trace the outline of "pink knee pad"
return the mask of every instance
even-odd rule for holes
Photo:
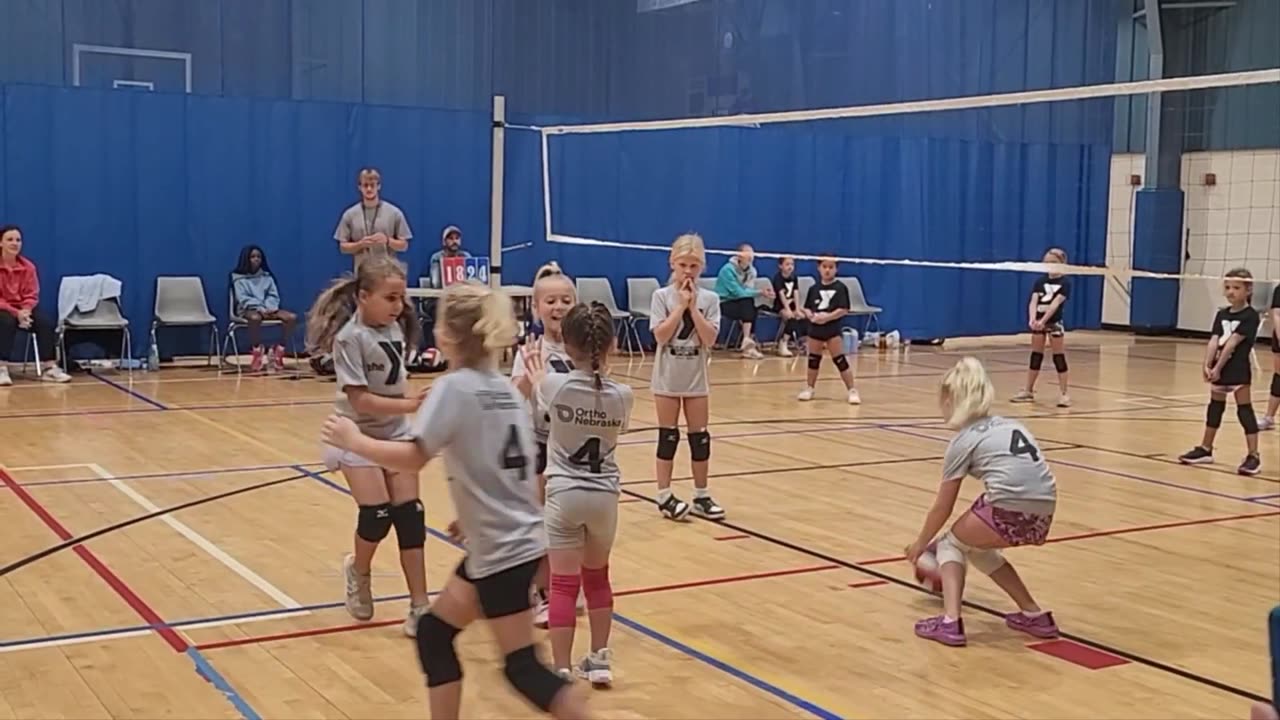
[[[551,591],[548,612],[548,627],[573,627],[576,621],[576,603],[580,588],[581,578],[577,575],[561,575],[552,573],[551,578]]]
[[[601,568],[592,569],[582,568],[582,585],[587,606],[590,610],[611,608],[613,604],[613,596],[609,576],[609,568],[606,566]]]

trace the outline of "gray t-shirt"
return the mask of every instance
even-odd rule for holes
[[[943,482],[959,480],[970,474],[984,483],[986,500],[994,506],[1012,510],[1045,514],[1051,513],[1056,499],[1056,483],[1037,441],[1030,431],[1018,421],[997,416],[991,416],[975,421],[960,431],[950,442],[943,460]]]
[[[408,431],[408,421],[406,415],[370,415],[357,413],[351,405],[345,392],[347,387],[363,387],[373,394],[385,397],[405,398],[406,372],[404,365],[404,335],[399,324],[395,323],[382,327],[373,327],[363,324],[357,312],[338,333],[334,339],[333,358],[337,384],[335,407],[337,414],[353,419],[364,434],[374,438],[388,440],[406,438]]]
[[[706,396],[709,392],[708,367],[710,348],[704,347],[691,317],[685,317],[676,332],[667,343],[657,348],[650,390],[655,394],[667,396]],[[653,294],[650,312],[650,328],[658,327],[679,305],[678,290],[669,284]],[[693,306],[719,331],[721,317],[719,296],[713,291],[698,287]]]
[[[466,539],[466,571],[472,579],[480,579],[544,556],[547,543],[541,510],[535,498],[535,452],[529,413],[508,378],[495,371],[461,368],[440,376],[412,421],[411,436],[426,455],[443,454],[448,475],[450,495],[455,506],[458,524]]]
[[[550,416],[546,493],[549,497],[560,491],[573,488],[619,493],[620,477],[615,452],[620,434],[626,430],[634,403],[633,391],[628,386],[604,377],[601,390],[595,388],[593,375],[590,371],[576,370],[565,374],[547,374],[538,389]]]
[[[567,373],[574,369],[574,365],[562,344],[545,336],[540,341],[541,353],[547,375]],[[532,414],[535,437],[538,442],[546,444],[548,435],[548,421],[546,406],[539,396],[539,388],[533,387],[531,397],[527,399],[527,406]],[[526,346],[522,346],[517,351],[512,367],[511,376],[513,380],[526,374],[524,363],[524,353]]]
[[[334,239],[340,243],[358,240],[380,232],[385,234],[388,238],[411,239],[412,233],[406,218],[402,211],[395,205],[385,201],[380,201],[377,205],[368,208],[360,201],[344,211],[334,234]],[[361,251],[354,256],[357,262],[366,257],[375,255],[396,254],[386,245],[376,245]]]

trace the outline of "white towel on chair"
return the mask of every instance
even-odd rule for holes
[[[89,313],[96,309],[99,303],[105,299],[119,299],[122,289],[122,282],[107,274],[96,274],[88,276],[71,276],[62,278],[59,289],[58,308],[58,321],[60,325],[74,311]]]

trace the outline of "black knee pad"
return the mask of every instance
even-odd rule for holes
[[[392,507],[388,502],[376,505],[363,505],[359,506],[356,532],[359,537],[368,542],[377,543],[384,539],[390,531],[393,523],[392,514]]]
[[[674,459],[677,450],[680,438],[680,433],[679,428],[658,428],[658,438],[657,455],[658,459],[669,461]]]
[[[691,459],[696,462],[703,462],[709,460],[711,452],[711,437],[709,431],[690,432],[688,436],[688,440],[691,450]]]
[[[1280,398],[1280,373],[1274,373],[1272,379],[1270,390],[1270,395],[1273,397]]]
[[[810,352],[808,356],[807,361],[807,365],[810,370],[818,370],[820,367],[822,359],[822,353],[814,353]]]
[[[567,683],[538,660],[534,647],[530,645],[509,654],[505,657],[504,675],[515,690],[544,712],[548,712],[557,694]]]
[[[424,547],[426,538],[425,519],[425,513],[421,501],[416,499],[409,502],[390,507],[391,517],[396,533],[400,550],[420,549]]]
[[[444,622],[429,612],[418,619],[416,641],[420,663],[423,671],[427,678],[427,687],[435,687],[459,681],[464,677],[454,646],[454,640],[461,630]]]
[[[834,356],[833,363],[838,370],[842,373],[848,370],[850,366],[846,356],[843,354]]]
[[[1259,430],[1255,413],[1252,404],[1237,404],[1237,416],[1240,423],[1244,429],[1246,435],[1250,435],[1257,434]]]
[[[1206,415],[1206,425],[1211,428],[1218,429],[1221,425],[1222,419],[1225,413],[1226,405],[1225,400],[1221,400],[1211,399],[1208,405]]]
[[[1052,357],[1055,368],[1058,373],[1066,373],[1068,370],[1068,366],[1065,354],[1055,353]]]
[[[1041,369],[1045,353],[1033,351],[1030,355],[1030,361],[1029,366],[1031,370],[1035,370],[1037,371]]]

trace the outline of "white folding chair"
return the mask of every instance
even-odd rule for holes
[[[631,313],[618,308],[613,293],[610,281],[606,278],[600,277],[581,277],[576,280],[577,293],[579,302],[587,304],[599,301],[610,313],[615,325],[615,330],[627,338],[627,343],[633,351],[640,346],[639,337],[634,326],[634,319]]]
[[[210,327],[210,341],[207,365],[213,365],[213,356],[218,352],[217,321],[208,308],[201,279],[196,276],[157,277],[154,314],[150,332],[150,339],[153,346],[157,345],[157,330],[162,327]]]
[[[57,329],[58,346],[64,369],[69,371],[69,358],[66,346],[66,335],[68,331],[85,332],[104,332],[108,331],[121,332],[120,363],[127,366],[128,372],[132,375],[132,347],[129,321],[123,314],[117,298],[104,298],[92,311],[85,313],[73,309],[68,317],[61,322]]]

